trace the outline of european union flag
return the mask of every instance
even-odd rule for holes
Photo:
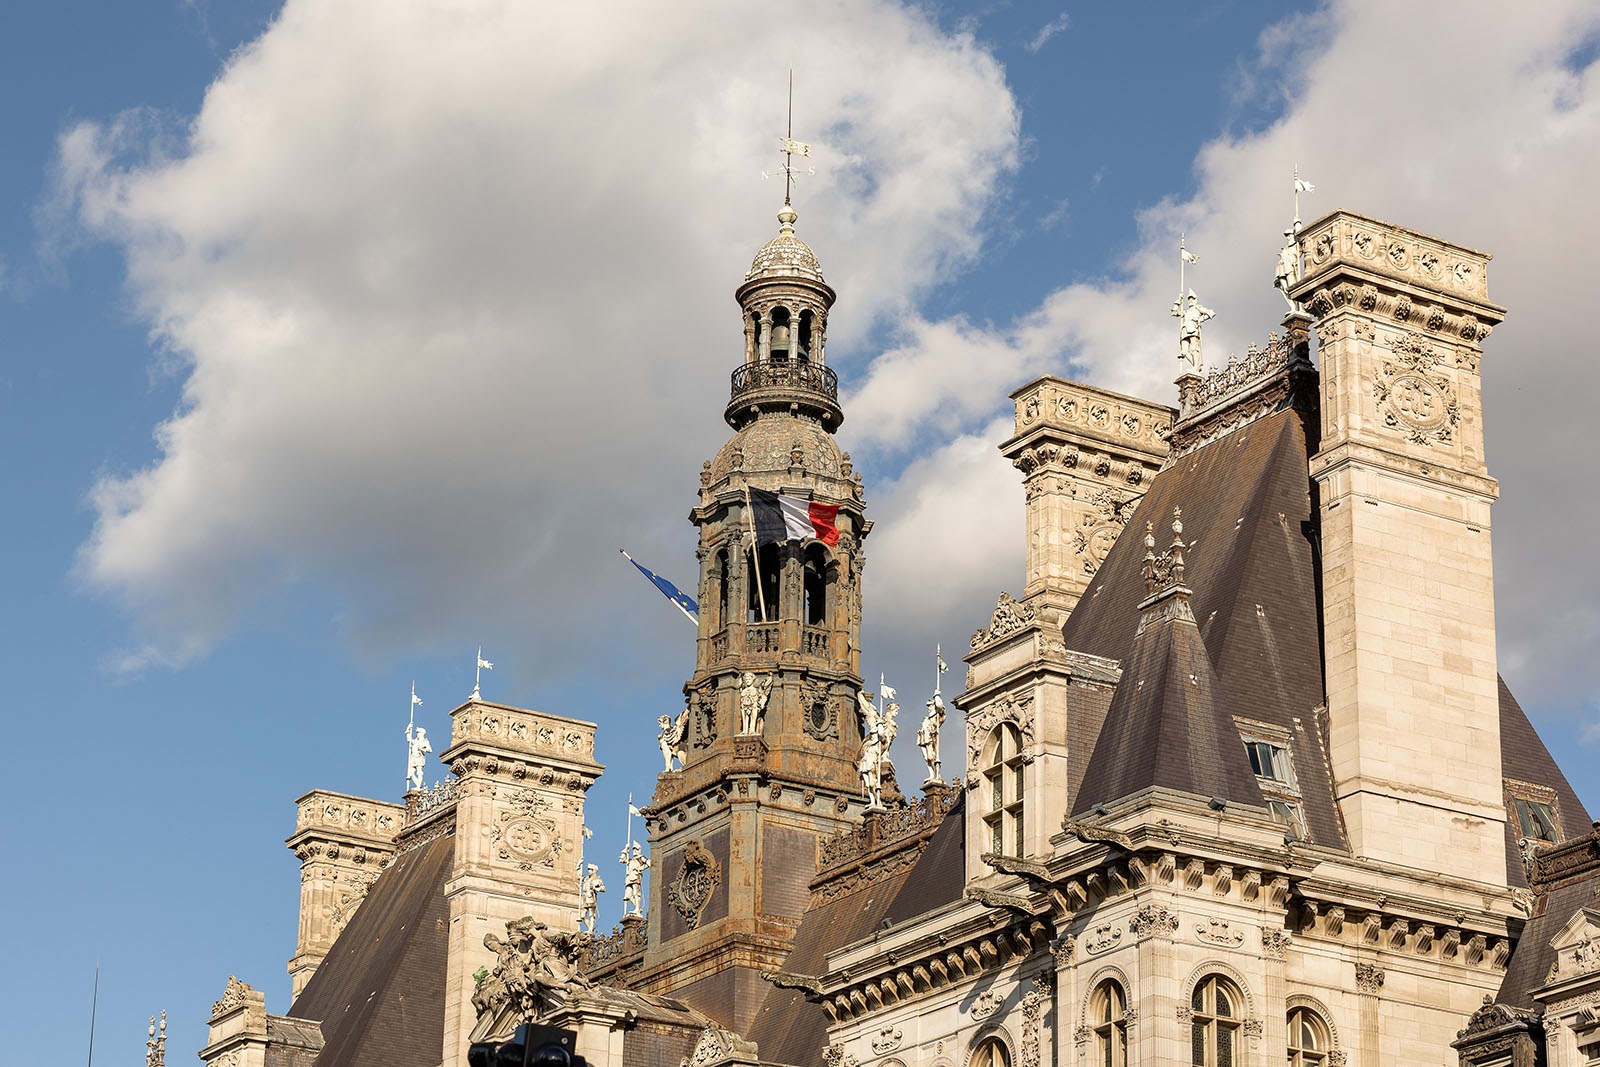
[[[698,607],[695,600],[678,589],[669,581],[637,563],[625,550],[619,550],[628,560],[693,622],[698,623]]]

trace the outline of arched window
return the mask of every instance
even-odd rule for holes
[[[832,570],[828,553],[825,547],[818,542],[807,545],[804,554],[804,601],[802,618],[806,625],[823,626],[827,624],[828,618]]]
[[[1128,1060],[1127,1049],[1126,994],[1118,982],[1108,979],[1097,987],[1091,1001],[1090,1010],[1095,1047],[1092,1063],[1098,1067],[1127,1067]]]
[[[814,313],[808,309],[800,312],[796,350],[796,358],[803,361],[809,360],[812,344]]]
[[[749,572],[746,586],[748,593],[747,601],[748,622],[775,621],[779,619],[781,606],[779,598],[780,580],[784,563],[780,544],[767,544],[759,548],[759,566],[752,562],[751,557],[746,557]]]
[[[794,333],[791,322],[791,315],[788,308],[780,306],[772,310],[771,340],[769,346],[769,358],[774,362],[782,362],[788,360],[795,343]]]
[[[987,810],[984,818],[989,831],[989,851],[1006,855],[1023,856],[1024,765],[1019,732],[1013,723],[1003,722],[994,729],[987,744],[983,772],[986,784]]]
[[[716,613],[710,632],[717,632],[728,624],[729,610],[729,575],[728,552],[725,548],[717,552],[714,563],[713,574],[716,585],[714,606]]]
[[[1315,1012],[1305,1007],[1295,1007],[1288,1012],[1288,1067],[1322,1067],[1327,1061],[1330,1044],[1328,1027]]]
[[[1011,1067],[1012,1062],[1009,1050],[1003,1040],[996,1036],[990,1036],[982,1041],[975,1050],[969,1062],[969,1067]]]
[[[1211,975],[1196,984],[1191,1000],[1192,1016],[1192,1064],[1196,1067],[1235,1067],[1241,1018],[1242,996],[1233,984],[1219,975]]]

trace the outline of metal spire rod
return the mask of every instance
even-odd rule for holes
[[[794,145],[795,127],[795,67],[789,67],[789,120],[784,127],[784,206],[790,206],[789,195],[795,180],[794,171],[790,170],[790,166],[794,165],[794,154],[788,150]]]

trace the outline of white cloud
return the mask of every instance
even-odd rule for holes
[[[1069,28],[1071,23],[1070,17],[1067,12],[1061,12],[1057,17],[1044,25],[1037,32],[1024,46],[1029,53],[1038,53],[1051,39]]]
[[[1486,343],[1483,363],[1489,464],[1503,491],[1494,513],[1501,666],[1524,700],[1576,702],[1600,687],[1593,649],[1600,641],[1600,573],[1573,544],[1600,525],[1600,496],[1588,491],[1589,399],[1600,394],[1600,371],[1588,330],[1600,215],[1588,208],[1600,162],[1600,68],[1593,59],[1600,12],[1577,0],[1523,10],[1512,20],[1491,2],[1414,5],[1343,4],[1264,33],[1256,91],[1283,94],[1290,102],[1281,118],[1263,131],[1216,137],[1199,152],[1194,198],[1155,204],[1141,214],[1139,244],[1109,279],[1065,286],[1009,328],[977,328],[962,320],[916,323],[905,344],[876,361],[850,409],[857,422],[870,421],[877,448],[913,448],[927,419],[951,434],[990,418],[1008,391],[1041,370],[1065,372],[1105,387],[1171,401],[1176,367],[1175,325],[1166,313],[1177,286],[1177,236],[1182,230],[1204,258],[1188,279],[1219,316],[1205,331],[1207,359],[1215,363],[1276,327],[1284,306],[1271,285],[1273,260],[1291,212],[1289,174],[1294,163],[1319,187],[1301,206],[1306,219],[1345,207],[1495,252],[1490,297],[1511,309],[1507,320]]]
[[[726,434],[714,419],[743,346],[731,292],[756,248],[773,234],[781,191],[756,175],[775,164],[788,56],[805,57],[795,89],[796,134],[813,144],[817,174],[799,188],[800,234],[816,246],[842,299],[830,325],[830,355],[845,360],[872,322],[898,313],[982,246],[979,220],[998,181],[1017,164],[1018,116],[998,65],[966,36],[945,36],[924,14],[888,3],[808,5],[785,16],[781,42],[765,9],[717,4],[567,6],[323,4],[291,0],[269,30],[228,62],[187,131],[152,131],[145,115],[69,130],[60,141],[59,194],[85,232],[123,246],[132,293],[157,345],[183,367],[182,406],[157,429],[154,462],[98,481],[89,497],[99,520],[80,557],[85,581],[120,598],[138,622],[125,667],[196,656],[290,585],[319,593],[359,643],[389,648],[422,642],[463,622],[517,627],[554,660],[573,652],[608,612],[595,582],[616,572],[615,547],[626,542],[640,558],[686,558],[695,470]]]

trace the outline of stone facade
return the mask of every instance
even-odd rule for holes
[[[1321,448],[1310,464],[1320,495],[1330,756],[1342,815],[1355,853],[1469,878],[1504,865],[1504,832],[1489,508],[1499,492],[1484,463],[1479,342],[1505,313],[1487,299],[1487,254],[1342,211],[1312,224],[1300,236],[1307,272],[1291,293],[1316,316],[1321,364]]]

